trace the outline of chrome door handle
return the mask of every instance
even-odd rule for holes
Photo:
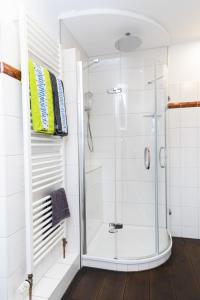
[[[162,163],[162,156],[161,158],[162,151],[165,151],[165,147],[160,147],[159,154],[159,163],[161,168],[165,168],[165,163],[166,162]]]
[[[145,147],[144,152],[144,165],[147,170],[151,169],[150,168],[150,159],[151,161],[150,151],[149,147]]]

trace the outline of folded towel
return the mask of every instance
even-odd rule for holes
[[[65,99],[64,92],[64,88],[62,80],[58,79],[57,80],[57,88],[58,92],[59,106],[59,110],[61,122],[61,126],[59,134],[60,135],[64,136],[68,134],[67,118],[66,114]]]
[[[50,73],[50,76],[53,94],[54,107],[55,127],[55,134],[58,135],[63,136],[67,135],[68,131],[67,126],[66,114],[65,103],[63,86],[62,81],[56,78],[54,74]],[[59,86],[60,85],[60,81],[61,83],[61,89]],[[59,89],[58,91],[58,87],[59,87]]]
[[[37,132],[49,134],[54,134],[55,129],[54,126],[54,115],[53,100],[53,96],[50,77],[49,71],[45,68],[38,65],[31,60],[29,60],[29,69],[30,91],[30,95],[31,107],[32,117],[33,131]]]
[[[51,198],[52,206],[52,225],[54,226],[64,219],[70,217],[70,213],[68,204],[64,188],[57,189],[59,190],[54,191],[50,194]]]

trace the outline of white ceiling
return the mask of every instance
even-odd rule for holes
[[[67,27],[88,55],[91,56],[103,55],[118,52],[115,48],[115,43],[119,38],[124,37],[127,32],[131,33],[133,36],[137,36],[142,40],[141,49],[153,48],[161,46],[169,45],[169,36],[167,32],[161,27],[156,24],[149,21],[144,18],[142,19],[136,15],[133,16],[121,15],[121,11],[115,11],[110,14],[110,11],[106,11],[106,15],[104,11],[98,16],[99,11],[96,13],[89,15],[86,10],[86,15],[69,18],[65,18],[64,22]]]
[[[171,43],[176,43],[190,41],[200,39],[200,0],[75,0],[71,1],[67,0],[46,0],[49,5],[53,6],[58,15],[61,15],[71,11],[77,12],[81,10],[106,8],[109,9],[115,9],[126,10],[141,14],[157,22],[169,32],[171,39]],[[106,34],[108,28],[102,23],[102,33]],[[78,30],[78,25],[72,24],[71,22],[71,27],[74,32]],[[88,23],[87,25],[89,33],[95,27],[91,28]],[[120,24],[126,27],[124,21],[120,19]],[[91,20],[91,24],[94,25],[94,20]],[[128,20],[126,24],[131,26]],[[119,35],[118,31],[115,35]],[[99,36],[99,30],[97,32]]]

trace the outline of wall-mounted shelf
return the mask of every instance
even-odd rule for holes
[[[0,73],[2,73],[14,78],[20,81],[21,81],[21,71],[3,62],[0,62]]]

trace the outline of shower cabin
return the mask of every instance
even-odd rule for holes
[[[124,271],[138,271],[153,268],[162,264],[169,258],[171,253],[172,241],[168,226],[167,189],[166,122],[167,90],[167,71],[168,51],[167,47],[138,48],[143,41],[135,37],[129,44],[130,32],[121,39],[114,42],[115,51],[105,55],[90,56],[88,60],[78,64],[80,101],[78,118],[79,128],[80,195],[81,217],[81,237],[82,265],[106,269]],[[83,39],[77,29],[76,17],[72,16],[66,23]],[[80,18],[88,22],[88,16],[80,13]],[[98,22],[98,18],[93,16],[94,22]],[[144,25],[150,27],[156,24],[148,24]]]
[[[84,123],[85,127],[84,136],[84,169],[85,179],[83,232],[83,265],[101,267],[111,269],[134,271],[154,267],[162,263],[170,256],[171,240],[167,222],[167,195],[166,174],[167,170],[166,151],[165,114],[167,99],[167,48],[162,48],[153,50],[138,51],[130,53],[119,53],[119,55],[99,57],[97,63],[91,59],[84,68]]]

